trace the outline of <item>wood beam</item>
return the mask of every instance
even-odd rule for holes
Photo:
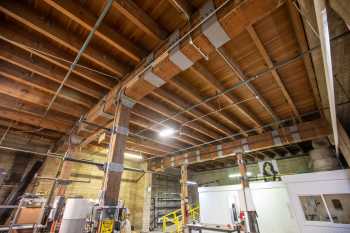
[[[126,106],[120,102],[117,104],[116,111],[114,121],[114,128],[118,130],[112,134],[110,141],[110,145],[107,157],[107,168],[105,174],[103,189],[104,193],[103,199],[103,205],[108,206],[113,206],[118,205],[119,195],[124,159],[124,152],[126,144],[127,138],[127,134],[123,133],[124,129],[128,129],[129,125],[129,121],[130,109]]]
[[[98,29],[93,35],[97,37],[110,45],[127,56],[136,64],[146,55],[146,52],[142,49],[133,44],[129,39],[124,37],[118,33],[113,29],[105,24],[101,24]],[[97,19],[92,13],[86,10],[81,6],[77,4],[72,1],[56,0],[44,0],[47,4],[64,15],[70,19],[74,21],[86,29],[91,31]],[[117,3],[117,1],[114,1],[112,6],[120,5],[125,3],[130,1],[122,1],[123,3]]]
[[[72,125],[64,123],[60,121],[59,122],[52,119],[48,119],[48,118],[44,119],[33,115],[28,113],[23,112],[20,114],[16,111],[0,107],[0,114],[2,118],[5,118],[9,120],[13,120],[21,123],[30,125],[38,127],[41,127],[65,134],[68,133],[72,126]]]
[[[55,94],[60,85],[57,83],[47,79],[41,77],[35,74],[24,71],[19,68],[15,67],[4,62],[0,61],[0,75],[5,77],[16,82],[32,87],[38,90],[42,91],[51,95]],[[77,104],[86,108],[91,108],[97,101],[88,96],[82,94],[76,91],[66,87],[63,87],[58,95],[58,97],[70,102],[74,105]]]
[[[138,6],[131,0],[116,0],[115,2],[114,0],[112,7],[116,9],[135,25],[139,28],[145,33],[155,39],[159,41],[166,39],[167,34],[168,34],[164,29],[159,26],[157,22],[150,17],[145,11]]]
[[[39,57],[54,65],[66,70],[70,67],[68,63],[61,61],[55,58],[65,59],[63,60],[68,61],[73,62],[74,56],[69,55],[61,49],[46,40],[28,33],[22,30],[13,31],[10,25],[0,24],[0,35],[6,38],[6,42],[7,42],[13,45]],[[80,67],[76,67],[73,71],[73,73],[98,85],[106,89],[110,90],[114,86],[115,82],[109,78],[103,76],[91,71]],[[40,43],[36,43],[35,41],[40,41]]]
[[[295,116],[301,121],[300,113],[299,112],[291,97],[282,80],[276,69],[275,70],[274,65],[268,53],[259,37],[256,32],[252,24],[247,27],[247,30],[249,34],[257,48],[259,52],[262,56],[265,62],[269,68],[273,68],[271,71],[271,73],[274,79],[281,90],[283,94],[283,95],[291,108]]]
[[[17,2],[9,1],[0,1],[0,12],[1,12],[21,23],[31,29],[39,33],[76,53],[78,53],[82,45],[83,41],[72,34],[66,31],[61,27],[53,22],[49,25],[45,20],[37,15],[26,6]],[[120,77],[124,76],[128,72],[128,68],[121,64],[111,57],[105,54],[100,51],[95,49],[90,45],[81,56],[108,71],[112,74]]]
[[[349,136],[346,131],[343,127],[340,121],[338,121],[338,125],[339,139],[339,146],[340,150],[348,165],[350,166],[350,140]]]
[[[259,129],[257,130],[259,133],[263,132],[261,128],[262,124],[258,118],[254,115],[241,103],[242,104],[236,104],[234,103],[239,103],[241,100],[237,97],[231,93],[226,93],[222,96],[229,104],[233,105],[232,107],[239,111],[242,114],[254,124],[254,127],[256,127]],[[204,80],[205,80],[218,92],[223,92],[226,90],[225,89],[217,79],[217,78],[208,71],[206,67],[205,67],[199,63],[198,63],[189,69],[192,71],[197,75]]]
[[[65,74],[64,70],[51,66],[51,65],[41,61],[36,57],[31,57],[16,53],[15,49],[11,48],[7,48],[4,46],[0,46],[0,59],[19,67],[26,70],[58,83],[62,82]],[[72,89],[80,92],[96,99],[99,99],[103,97],[104,89],[100,88],[99,86],[92,83],[87,80],[83,80],[75,74],[71,74],[68,80],[63,85]]]
[[[26,101],[39,106],[47,107],[51,99],[52,95],[48,95],[48,94],[42,91],[35,89],[30,86],[21,83],[10,81],[7,77],[2,74],[1,73],[1,77],[6,77],[1,79],[0,80],[0,93],[6,95],[10,96],[22,101]],[[86,113],[86,108],[78,105],[68,104],[59,97],[52,106],[52,110],[64,113],[68,115],[73,116],[79,118],[85,111]]]
[[[244,151],[249,148],[246,152],[247,153],[255,152],[298,142],[307,141],[327,136],[330,134],[330,130],[326,120],[324,118],[312,121],[299,123],[295,126],[297,130],[291,132],[289,127],[281,128],[277,130],[282,144],[276,144],[274,143],[272,131],[257,135],[247,137],[245,141],[239,140],[233,140],[233,141],[217,145],[212,145],[199,148],[196,150],[192,150],[185,153],[154,159],[151,162],[151,166],[152,170],[160,170],[162,165],[162,169],[181,166],[184,163],[192,164],[235,156],[237,151]],[[299,138],[295,140],[294,133],[298,134]]]
[[[192,14],[193,10],[191,6],[187,1],[188,0],[168,0],[171,5],[181,14],[183,18],[187,21],[189,20]]]

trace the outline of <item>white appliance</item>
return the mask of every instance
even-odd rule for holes
[[[293,175],[282,177],[283,182],[286,184],[288,190],[292,205],[296,214],[298,224],[302,233],[350,233],[350,170],[337,170],[335,171],[320,172],[297,175]]]
[[[294,213],[290,205],[289,199],[286,187],[282,182],[266,182],[262,183],[251,183],[250,185],[252,197],[258,217],[259,228],[261,233],[299,233],[299,231]],[[235,223],[233,213],[232,205],[234,204],[238,216],[242,205],[239,200],[241,189],[241,185],[231,185],[229,186],[205,187],[199,188],[200,216],[200,220],[202,223],[215,224],[231,224]]]

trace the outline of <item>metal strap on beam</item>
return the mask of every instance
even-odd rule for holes
[[[148,69],[143,75],[143,79],[149,83],[153,86],[157,87],[158,88],[165,84],[165,81],[162,79],[152,71],[152,68]]]
[[[241,142],[242,148],[244,153],[246,153],[250,151],[250,146],[249,148],[248,140],[245,138],[241,140]]]
[[[172,62],[183,71],[187,69],[193,65],[195,63],[185,55],[180,49],[180,44],[177,44],[169,53],[169,60]],[[177,41],[179,38],[179,30],[177,29],[170,37],[169,42],[172,43],[172,41]]]
[[[217,157],[223,157],[222,146],[221,144],[220,144],[216,146],[217,150]]]
[[[136,103],[136,101],[127,96],[122,92],[120,94],[119,100],[121,104],[129,108],[132,108]]]
[[[278,130],[273,130],[271,133],[273,140],[274,145],[278,146],[283,144],[282,143],[280,136],[279,135],[279,134]]]
[[[125,169],[124,168],[123,164],[110,162],[111,163],[106,163],[105,165],[107,173],[108,172],[121,172]]]
[[[126,127],[118,126],[120,127],[117,127],[112,131],[119,134],[128,136],[129,131],[130,130]]]
[[[210,42],[215,48],[219,48],[220,47],[230,40],[230,38],[221,25],[217,19],[216,14],[213,14],[209,19],[202,24],[201,29],[202,27],[202,32],[207,38]],[[208,16],[213,12],[215,11],[215,7],[212,1],[213,0],[209,0],[201,7],[200,11],[200,15],[202,19]]]
[[[289,126],[289,130],[291,134],[294,141],[299,141],[301,140],[300,135],[298,131],[298,127],[296,126],[291,126],[290,128]]]

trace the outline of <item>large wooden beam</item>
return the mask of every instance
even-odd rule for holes
[[[146,53],[144,50],[139,48],[135,45],[128,39],[119,34],[113,29],[105,24],[102,24],[94,34],[97,37],[110,45],[120,51],[131,59],[135,64],[141,61],[142,57],[144,57]],[[93,14],[86,10],[82,7],[72,1],[56,0],[44,0],[47,4],[74,21],[86,29],[91,31],[97,19]],[[115,7],[116,5],[124,6],[120,4],[122,4],[130,1],[122,1],[123,3],[117,3],[120,1],[114,1],[112,6]]]
[[[238,151],[245,153],[249,153],[262,150],[299,142],[312,140],[318,138],[324,137],[330,135],[330,130],[326,120],[322,119],[306,122],[305,122],[289,127],[281,128],[275,131],[266,132],[259,135],[250,136],[244,139],[237,140],[217,145],[211,145],[193,150],[177,155],[168,156],[164,158],[159,158],[151,160],[151,170],[160,170],[172,167],[178,167],[185,163],[193,164],[232,156],[235,156]]]
[[[54,41],[60,45],[65,47],[71,50],[77,54],[82,46],[83,40],[66,31],[61,27],[53,22],[49,24],[42,18],[29,9],[24,5],[17,2],[11,1],[0,1],[0,11],[31,29],[41,34]],[[128,72],[128,68],[124,65],[117,62],[114,58],[107,55],[96,49],[91,46],[89,46],[81,56],[101,67],[115,75],[121,77]]]
[[[181,14],[184,19],[188,21],[190,18],[192,14],[193,10],[191,6],[187,1],[188,0],[168,0],[171,5]]]
[[[130,111],[129,107],[123,104],[120,100],[117,104],[114,122],[113,124],[116,131],[112,135],[110,141],[109,149],[107,157],[107,167],[104,181],[103,190],[104,194],[103,199],[103,205],[108,206],[114,206],[118,204],[120,186],[124,160],[124,152],[126,144],[129,124],[129,117]]]
[[[13,45],[39,57],[54,65],[59,67],[65,70],[69,70],[69,64],[60,60],[56,59],[55,57],[69,61],[73,62],[74,56],[68,54],[61,49],[49,42],[43,38],[36,36],[23,30],[18,30],[16,31],[12,30],[11,25],[1,24],[0,29],[0,35],[5,38],[7,42]],[[114,81],[107,77],[103,76],[91,71],[77,66],[73,71],[73,73],[98,85],[106,89],[110,90],[115,83]],[[40,41],[40,43],[36,43],[35,41]]]
[[[247,30],[255,44],[262,57],[269,68],[273,68],[274,66],[272,60],[268,54],[268,53],[262,42],[256,32],[252,24],[247,27]],[[295,116],[300,120],[301,120],[300,114],[288,91],[285,86],[279,74],[276,69],[271,69],[271,73],[274,78],[274,79],[281,90],[284,96],[292,110]]]
[[[350,140],[349,136],[346,131],[343,127],[341,123],[338,120],[338,124],[339,140],[339,147],[342,154],[349,166],[350,166]]]

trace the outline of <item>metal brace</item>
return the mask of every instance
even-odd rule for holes
[[[122,92],[121,92],[119,97],[120,103],[128,108],[132,108],[135,105],[136,101],[135,101],[129,97],[127,96]]]
[[[198,150],[196,150],[196,160],[197,162],[201,161],[200,151]]]
[[[180,49],[180,45],[178,43],[169,53],[169,60],[173,62],[173,63],[183,71],[187,69],[193,65],[195,63],[185,55]],[[176,42],[179,38],[179,31],[178,29],[170,36],[169,43],[176,43]]]
[[[243,149],[243,152],[249,152],[250,150],[250,148],[248,142],[246,138],[245,138],[241,140],[241,144]]]
[[[174,167],[175,166],[174,157],[173,156],[170,158],[171,162],[171,166]]]
[[[300,135],[298,131],[298,127],[294,125],[294,126],[289,127],[289,131],[292,135],[294,141],[299,141],[301,140]]]
[[[121,172],[125,169],[124,168],[123,164],[116,163],[112,162],[108,163],[106,163],[105,166],[105,170],[108,172]]]
[[[223,157],[222,145],[220,144],[216,146],[217,152],[217,157]]]
[[[281,145],[282,145],[282,143],[281,139],[279,135],[279,132],[277,130],[273,130],[271,134],[272,134],[273,141],[274,145],[278,146]]]
[[[145,80],[152,85],[158,88],[165,84],[165,81],[159,77],[159,76],[154,73],[153,73],[152,69],[148,69],[148,71],[147,69],[143,75],[143,79]]]
[[[120,126],[115,128],[112,130],[112,132],[128,136],[129,130],[127,127],[124,127]]]
[[[230,40],[230,38],[221,25],[218,21],[216,15],[217,14],[213,14],[208,20],[203,23],[201,27],[203,33],[214,47],[217,48],[221,47],[223,45]],[[215,12],[215,7],[212,1],[213,0],[209,0],[201,7],[200,11],[200,15],[202,19],[209,16],[214,10]]]
[[[240,153],[244,153],[243,152],[242,148],[237,148],[233,149],[233,154],[235,155]]]

